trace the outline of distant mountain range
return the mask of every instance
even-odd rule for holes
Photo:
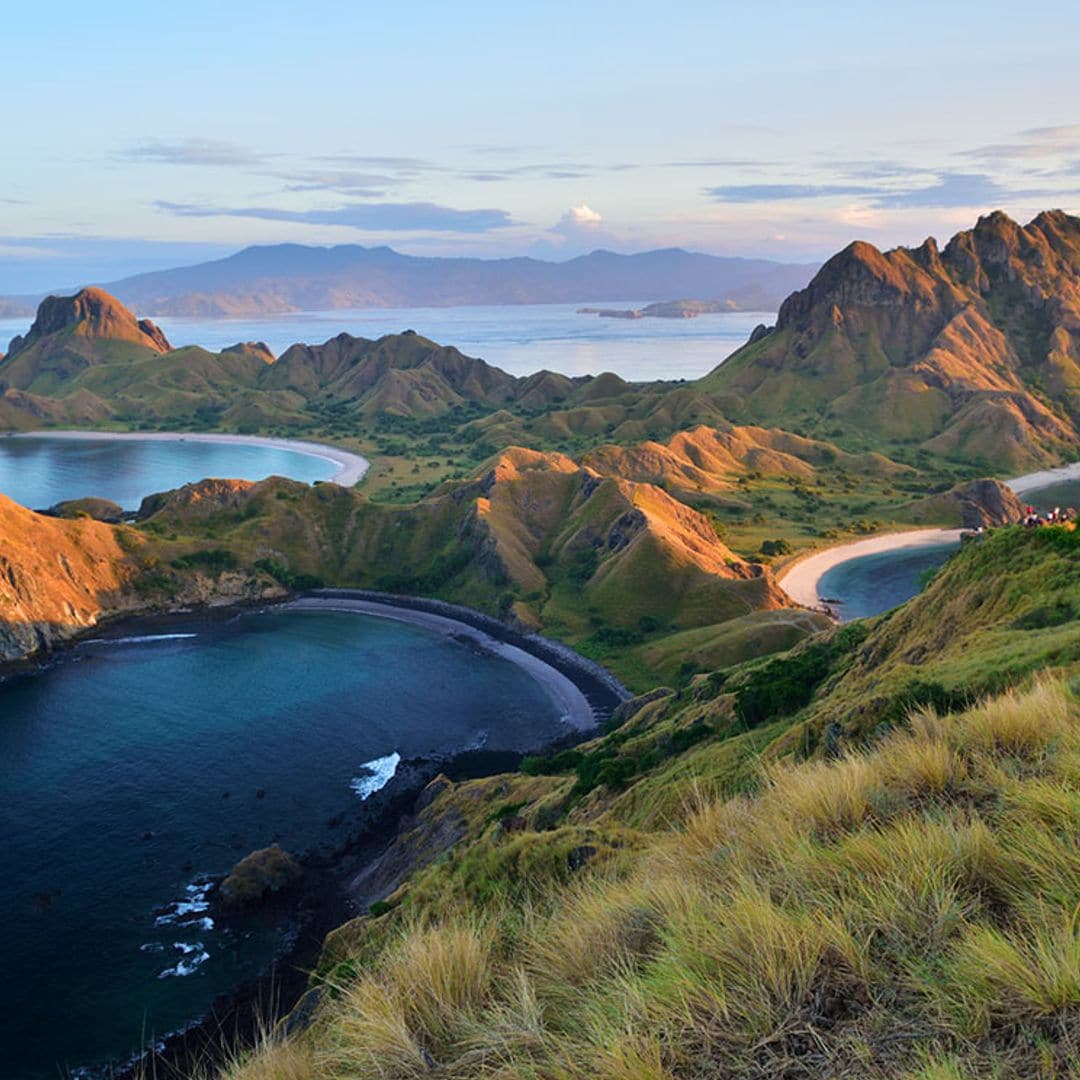
[[[14,340],[0,367],[0,426],[18,429],[46,424],[91,424],[109,420],[246,430],[317,428],[347,436],[363,425],[406,426],[441,418],[439,428],[458,428],[465,441],[496,449],[515,444],[544,449],[656,440],[697,426],[766,425],[833,443],[849,452],[949,459],[1005,472],[1056,461],[1080,449],[1080,219],[1052,210],[1022,227],[1000,212],[982,218],[939,250],[934,242],[885,252],[857,242],[827,261],[809,285],[783,302],[775,328],[757,328],[746,345],[697,383],[629,384],[612,374],[578,379],[544,371],[522,379],[415,334],[392,335],[373,341],[342,334],[320,345],[294,345],[276,359],[259,343],[240,344],[216,354],[194,347],[173,350],[157,327],[97,288],[44,302],[30,331]],[[680,252],[628,257],[633,261],[709,259]],[[627,257],[595,255],[581,261],[612,259],[625,269]]]
[[[219,317],[371,307],[429,307],[663,299],[690,297],[718,301],[735,310],[775,310],[788,292],[807,284],[816,267],[757,259],[729,258],[671,249],[624,255],[601,250],[560,263],[524,257],[499,259],[421,257],[402,254],[387,247],[339,246],[329,248],[287,244],[249,247],[225,259],[134,276],[102,285],[113,295],[144,315]],[[20,315],[41,297],[16,297],[0,303]]]

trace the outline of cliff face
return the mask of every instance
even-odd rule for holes
[[[283,595],[285,590],[268,576],[234,562],[223,568],[171,560],[190,551],[191,547],[146,537],[127,527],[118,527],[84,517],[72,520],[35,513],[0,495],[0,663],[18,660],[46,651],[113,616],[268,599]],[[229,491],[216,489],[205,497],[221,506]]]
[[[899,248],[884,253],[865,243],[854,243],[827,262],[807,287],[784,301],[774,331],[759,336],[704,379],[701,387],[726,395],[734,412],[775,421],[814,413],[883,438],[918,443],[935,453],[987,460],[997,465],[1017,468],[1040,463],[1080,445],[1080,220],[1056,210],[1041,214],[1024,228],[998,212],[981,219],[973,230],[957,234],[941,252],[932,239],[916,249]]]
[[[120,544],[116,528],[91,520],[58,520],[30,512],[0,494],[0,661],[14,660],[53,645],[95,625],[104,613],[122,609],[128,604],[127,591],[136,567]]]

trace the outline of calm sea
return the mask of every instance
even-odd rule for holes
[[[337,471],[335,465],[326,459],[298,451],[253,445],[214,443],[186,440],[124,440],[107,438],[79,440],[43,437],[27,438],[0,438],[0,492],[32,509],[45,509],[65,500],[93,496],[109,499],[127,509],[138,509],[143,496],[209,477],[256,480],[272,475],[286,476],[307,483],[328,479]]]
[[[275,841],[294,853],[341,844],[340,816],[387,781],[402,760],[440,756],[471,747],[502,751],[535,748],[563,731],[558,709],[540,685],[512,663],[401,622],[348,614],[271,611],[245,614],[228,622],[184,621],[112,641],[82,644],[41,673],[0,684],[0,846],[5,870],[0,879],[0,1073],[6,1080],[57,1077],[59,1064],[80,1065],[125,1055],[201,1014],[216,996],[258,973],[275,953],[279,928],[272,919],[237,932],[215,924],[204,903],[203,876],[226,872],[242,855]]]
[[[477,356],[513,374],[524,375],[545,369],[576,375],[613,371],[629,380],[694,379],[704,375],[745,342],[755,325],[775,322],[775,313],[721,313],[689,319],[614,319],[576,314],[577,304],[439,308],[361,309],[220,320],[157,318],[173,346],[197,344],[216,351],[239,341],[262,340],[278,354],[294,343],[321,343],[342,332],[369,338],[411,329],[440,343],[455,346],[468,355]],[[29,319],[0,319],[0,349],[5,349],[12,335],[26,333]],[[648,301],[620,301],[600,305],[615,308],[638,308]]]

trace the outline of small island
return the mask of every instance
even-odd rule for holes
[[[732,298],[713,300],[697,300],[691,299],[662,301],[651,303],[640,309],[627,309],[592,307],[582,307],[577,309],[576,314],[596,315],[602,318],[635,319],[648,318],[686,319],[695,318],[701,315],[748,310],[745,306]]]

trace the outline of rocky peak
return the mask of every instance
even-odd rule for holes
[[[223,354],[235,354],[243,356],[250,356],[262,360],[269,365],[275,362],[275,355],[268,345],[261,341],[249,341],[236,343],[221,350]]]
[[[140,320],[118,300],[100,288],[88,287],[69,297],[50,296],[40,303],[34,323],[25,337],[16,337],[11,343],[9,357],[49,336],[71,330],[82,337],[126,341],[163,353],[170,351],[171,347],[163,332],[151,320]]]

